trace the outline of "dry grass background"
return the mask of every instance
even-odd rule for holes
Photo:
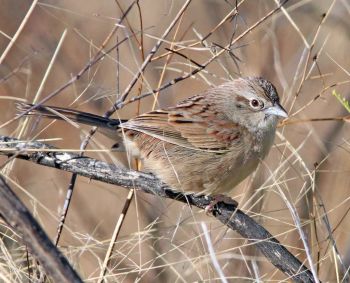
[[[349,99],[350,65],[350,5],[348,0],[305,0],[297,1],[289,0],[283,12],[279,11],[233,45],[232,51],[239,61],[226,52],[201,72],[161,92],[155,107],[165,106],[231,78],[249,75],[260,75],[270,80],[277,86],[283,104],[290,114],[290,120],[307,120],[281,127],[270,155],[253,175],[231,193],[243,210],[251,215],[274,235],[295,255],[309,266],[297,226],[282,195],[296,208],[301,221],[301,228],[306,234],[313,264],[322,282],[341,282],[350,265],[349,172],[350,166],[349,125],[342,121],[308,122],[312,118],[344,117],[348,113],[332,94],[333,90]],[[138,192],[135,196],[115,247],[105,282],[194,282],[214,282],[220,279],[212,264],[200,222],[205,223],[209,230],[216,257],[228,281],[241,282],[271,282],[287,279],[245,240],[203,213],[182,204],[157,198]],[[14,101],[20,99],[32,102],[42,84],[42,89],[38,95],[38,102],[68,81],[91,59],[129,5],[132,1],[52,1],[44,0],[38,2],[11,49],[0,66],[0,121],[2,125],[16,115]],[[142,62],[178,12],[185,1],[158,0],[141,0],[132,10],[108,44],[109,47],[135,32],[136,36],[126,41],[48,103],[103,114],[118,98],[141,66]],[[151,90],[172,79],[190,72],[197,66],[175,53],[170,58],[158,56],[177,46],[188,46],[180,52],[198,63],[203,63],[230,42],[231,38],[239,35],[277,6],[275,1],[253,1],[193,0],[178,23],[167,37],[139,81],[130,93],[129,98]],[[104,257],[128,191],[79,177],[59,246],[86,282],[97,282]],[[17,160],[2,169],[8,181],[51,237],[55,237],[56,229],[71,174]],[[16,121],[1,128],[1,134],[28,139],[54,139],[47,142],[64,149],[78,149],[89,128],[76,129],[65,122],[56,122],[47,127],[48,121],[33,121],[26,124]],[[10,228],[2,222],[0,242],[0,280],[4,282],[28,282],[27,252]],[[0,0],[0,55],[4,51],[19,27],[33,2],[23,0]],[[155,97],[151,96],[138,102],[130,104],[117,112],[119,117],[127,118],[152,109]],[[207,34],[234,8],[239,4],[238,15],[223,23],[204,43],[191,48],[187,47]],[[125,155],[106,151],[85,153],[97,158],[127,165]],[[89,146],[90,150],[109,149],[113,142],[97,133]],[[65,29],[65,35],[49,74],[47,69]]]

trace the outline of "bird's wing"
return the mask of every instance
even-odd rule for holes
[[[174,107],[163,110],[154,111],[144,114],[132,119],[127,122],[120,125],[120,127],[140,132],[167,142],[181,146],[198,150],[202,150],[220,152],[226,151],[240,139],[241,135],[241,128],[235,123],[226,118],[223,114],[216,111],[214,107],[206,102],[202,96],[196,96],[186,100]]]

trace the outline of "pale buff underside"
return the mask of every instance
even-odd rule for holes
[[[153,173],[172,188],[187,193],[192,193],[209,195],[218,194],[224,194],[229,192],[239,183],[255,170],[259,162],[261,155],[257,154],[249,155],[243,151],[243,148],[235,148],[224,153],[217,153],[186,148],[160,140],[142,133],[137,133],[132,139],[126,138],[125,145],[131,156],[139,155],[143,162],[144,167],[144,171],[148,171]],[[245,148],[252,148],[253,146],[248,146],[245,143]],[[244,146],[244,143],[239,144]]]

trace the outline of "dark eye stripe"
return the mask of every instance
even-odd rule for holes
[[[249,99],[247,99],[247,98],[243,96],[237,95],[236,100],[238,102],[243,102],[245,104],[249,104]]]

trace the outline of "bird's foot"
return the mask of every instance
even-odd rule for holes
[[[238,206],[238,202],[227,196],[228,195],[218,194],[220,195],[215,195],[211,196],[211,199],[209,205],[206,206],[205,209],[206,214],[211,214],[216,212],[220,213],[220,210],[218,206],[219,203],[224,203],[224,204],[236,207]]]

